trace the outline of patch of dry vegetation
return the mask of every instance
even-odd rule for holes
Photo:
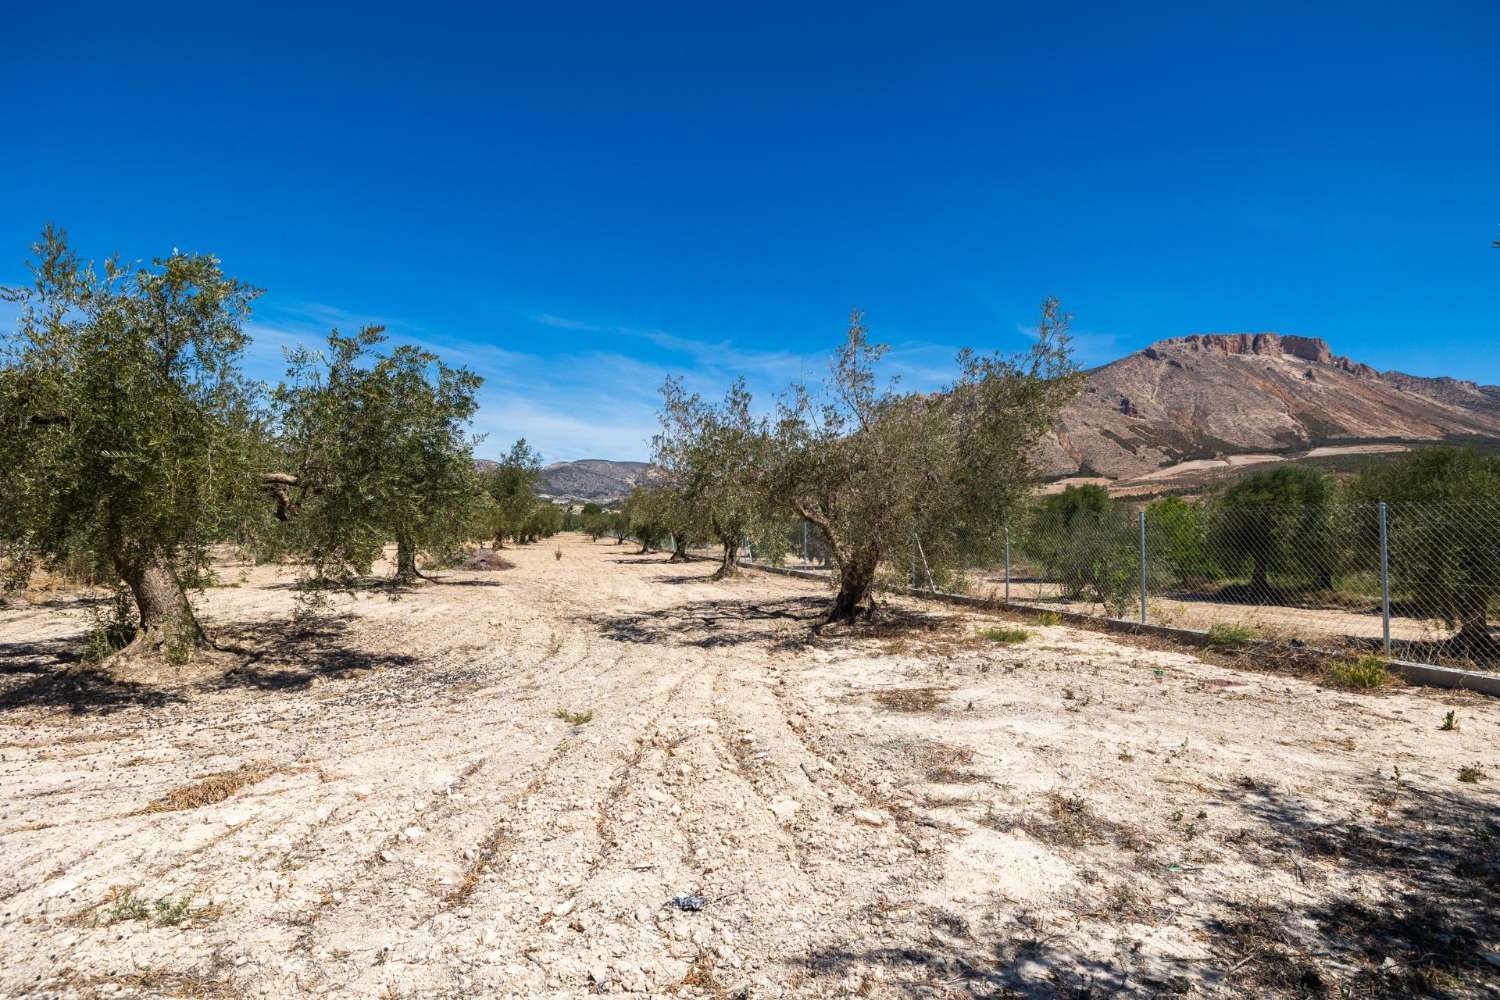
[[[894,688],[874,694],[875,701],[882,707],[891,711],[911,713],[931,712],[940,708],[944,703],[944,692],[940,689],[931,687]]]
[[[263,762],[250,762],[232,770],[210,774],[174,790],[148,804],[142,812],[150,814],[194,809],[224,801],[242,788],[261,782],[276,772],[275,768]]]

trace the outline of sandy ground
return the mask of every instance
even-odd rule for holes
[[[69,599],[0,611],[0,988],[4,996],[580,996],[595,993],[760,997],[1493,995],[1500,986],[1499,705],[1478,697],[1413,689],[1358,695],[1063,627],[1028,626],[1030,638],[1006,645],[975,630],[1012,624],[948,608],[898,605],[883,626],[813,632],[827,594],[817,583],[761,574],[710,584],[707,564],[673,566],[613,544],[569,538],[512,552],[513,571],[450,573],[395,600],[377,591],[337,600],[330,619],[294,624],[286,574],[254,568],[200,598],[206,623],[221,642],[251,651],[147,684],[61,674],[81,639],[85,607]]]

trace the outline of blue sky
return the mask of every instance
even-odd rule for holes
[[[742,371],[764,399],[792,378],[819,375],[853,305],[863,308],[874,334],[896,346],[892,367],[915,387],[943,381],[956,346],[1017,350],[1043,296],[1055,293],[1074,315],[1081,360],[1098,364],[1162,338],[1206,331],[1276,330],[1328,338],[1335,350],[1379,368],[1500,380],[1500,159],[1500,3],[1244,5],[934,4],[379,6],[323,13],[292,7],[30,5],[7,15],[0,88],[7,111],[0,168],[0,283],[22,279],[27,245],[48,220],[64,226],[87,255],[153,256],[175,247],[218,253],[230,272],[267,289],[255,315],[251,370],[274,380],[283,344],[378,320],[401,339],[424,341],[487,377],[479,420],[489,454],[525,434],[551,459],[645,457],[657,386],[672,371],[712,394]]]

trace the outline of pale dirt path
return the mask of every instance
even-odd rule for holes
[[[202,604],[217,632],[275,645],[250,671],[159,704],[111,704],[120,691],[75,693],[80,713],[10,692],[0,722],[0,995],[578,996],[597,991],[673,995],[1049,996],[1091,988],[1123,995],[1268,993],[1269,970],[1312,961],[1326,978],[1384,975],[1364,944],[1379,936],[1402,963],[1435,950],[1402,939],[1418,904],[1442,904],[1474,939],[1442,968],[1459,982],[1484,983],[1496,928],[1469,910],[1493,903],[1500,854],[1465,869],[1498,805],[1492,783],[1458,784],[1457,768],[1474,762],[1500,781],[1493,703],[1417,692],[1355,697],[1054,626],[1011,648],[973,638],[979,619],[929,607],[930,628],[812,637],[823,592],[817,584],[758,574],[710,584],[707,565],[670,566],[621,546],[568,539],[509,553],[516,570],[451,574],[394,602],[375,594],[338,602],[352,618],[337,630],[293,631],[284,576],[254,569],[241,587],[209,590]],[[0,645],[25,681],[79,629],[77,612],[0,611]],[[143,815],[145,804],[203,775],[255,762],[272,772],[221,803]],[[177,926],[102,904],[112,887],[134,885],[143,899],[194,897]],[[1298,929],[1273,962],[1260,952],[1267,920]],[[707,900],[702,912],[680,912],[669,900],[692,893]],[[1458,732],[1435,732],[1450,703],[1461,718]],[[308,664],[346,672],[297,684]],[[594,713],[580,726],[555,718],[557,710]]]

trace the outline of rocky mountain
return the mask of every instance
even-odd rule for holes
[[[1184,464],[1244,464],[1319,451],[1354,450],[1354,446],[1475,438],[1500,440],[1500,388],[1449,378],[1427,378],[1377,370],[1333,353],[1322,339],[1266,333],[1196,335],[1161,341],[1141,351],[1089,372],[1087,390],[1065,412],[1042,448],[1043,467],[1053,478],[1091,476],[1117,481],[1160,475],[1163,469]]]
[[[586,459],[577,461],[552,463],[543,470],[541,492],[557,499],[572,499],[598,502],[620,499],[627,495],[630,489],[645,477],[650,466],[644,462],[614,461],[595,459]]]

